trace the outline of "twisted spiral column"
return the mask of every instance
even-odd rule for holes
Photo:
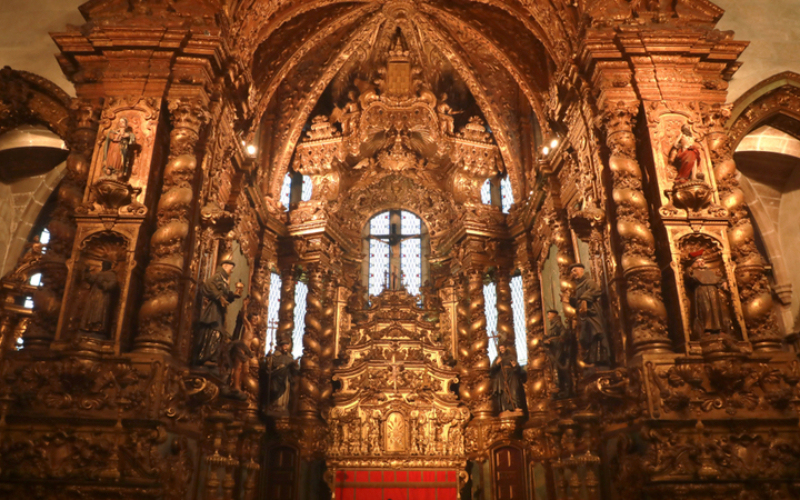
[[[303,355],[300,361],[299,392],[299,412],[302,417],[314,417],[318,415],[321,392],[320,388],[321,362],[322,346],[321,341],[323,329],[322,325],[324,292],[324,274],[319,266],[314,266],[309,273],[305,331],[303,337]]]
[[[139,317],[139,331],[134,343],[134,350],[169,353],[173,349],[182,300],[180,289],[181,278],[188,264],[185,258],[190,237],[198,189],[200,154],[199,146],[201,133],[210,116],[206,107],[199,102],[180,99],[169,103],[171,125],[169,157],[163,173],[163,184],[156,215],[157,227],[151,239],[151,259],[145,271],[144,284],[144,298]]]
[[[25,333],[25,349],[47,349],[54,338],[67,276],[66,260],[70,257],[76,233],[76,226],[73,216],[77,207],[81,204],[89,173],[98,126],[98,109],[90,103],[77,100],[71,111],[72,133],[67,140],[70,150],[66,163],[66,173],[57,189],[57,204],[47,228],[50,233],[50,241],[47,245],[47,250],[40,263],[41,285],[33,295],[34,308],[31,322]]]
[[[332,386],[332,375],[335,347],[335,333],[336,329],[335,320],[336,310],[337,306],[336,301],[336,295],[338,288],[338,281],[333,273],[328,273],[328,278],[324,287],[322,318],[322,330],[320,336],[320,404],[323,409],[329,404],[333,389]]]
[[[492,413],[491,390],[491,384],[489,376],[490,366],[488,355],[488,338],[486,330],[485,303],[483,292],[483,273],[475,268],[467,271],[469,307],[468,311],[469,323],[469,344],[470,376],[471,380],[470,387],[472,400],[470,405],[473,415],[477,417],[488,417]]]
[[[459,362],[459,398],[468,405],[472,398],[472,393],[469,385],[471,381],[470,359],[469,296],[469,284],[466,276],[461,275],[456,280],[456,321],[457,343],[457,354]]]
[[[548,366],[548,355],[544,348],[544,328],[542,310],[542,300],[541,289],[538,275],[531,266],[525,266],[522,276],[525,295],[526,326],[528,355],[526,392],[528,400],[528,407],[530,414],[543,413],[547,411],[549,397],[551,392],[552,378]]]
[[[715,176],[717,181],[721,203],[730,213],[731,225],[727,232],[732,258],[736,265],[735,276],[748,336],[756,351],[772,351],[781,349],[781,335],[775,313],[772,292],[767,275],[764,259],[755,243],[755,232],[744,197],[736,175],[736,165],[732,155],[731,139],[722,125],[727,120],[727,114],[721,113],[710,116],[712,127],[707,137]]]
[[[294,296],[296,281],[295,269],[292,265],[282,269],[281,277],[280,304],[278,318],[278,327],[276,331],[276,338],[278,342],[285,341],[292,342],[292,336],[294,328],[294,311],[296,306]]]
[[[616,217],[616,229],[622,251],[621,264],[626,291],[625,300],[631,327],[631,342],[635,353],[667,351],[672,350],[667,330],[666,311],[662,296],[662,284],[661,273],[656,261],[654,237],[649,223],[648,202],[642,187],[642,171],[636,159],[636,138],[633,132],[634,119],[638,111],[638,106],[620,104],[613,108],[606,109],[603,117],[607,145],[610,150],[609,166],[612,176],[612,196]]]
[[[504,344],[510,347],[515,346],[512,303],[511,288],[510,284],[511,278],[507,268],[499,270],[495,277],[497,300],[497,322],[498,340],[499,344]]]

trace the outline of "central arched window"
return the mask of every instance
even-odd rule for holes
[[[426,227],[418,216],[406,210],[390,210],[375,215],[366,226],[364,244],[367,256],[366,279],[370,295],[377,295],[386,289],[397,289],[405,288],[411,295],[418,295],[420,287],[427,278],[427,262],[429,242]]]

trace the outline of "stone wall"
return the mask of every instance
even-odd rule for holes
[[[39,214],[55,188],[63,176],[66,164],[64,162],[48,173],[19,180],[10,184],[0,183],[0,277],[13,270],[23,250]]]

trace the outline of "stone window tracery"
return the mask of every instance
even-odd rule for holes
[[[426,278],[426,250],[428,245],[427,230],[421,219],[412,212],[404,210],[390,210],[375,215],[366,226],[365,243],[368,259],[368,266],[366,270],[366,279],[370,295],[378,295],[385,289],[397,289],[404,288],[412,295],[418,295],[421,286]]]
[[[294,318],[294,329],[292,335],[292,355],[295,359],[299,359],[303,353],[303,337],[306,325],[306,303],[308,292],[308,286],[305,282],[298,280],[295,285],[294,297],[295,301]]]
[[[271,272],[268,302],[267,325],[264,344],[266,352],[272,351],[275,347],[279,317],[280,301],[282,282],[279,273]]]
[[[492,178],[486,179],[481,187],[481,202],[486,205],[492,205],[501,207],[502,213],[508,214],[511,207],[515,202],[511,186],[511,182],[508,175],[499,178],[499,183],[496,177]]]
[[[310,201],[313,191],[313,183],[310,176],[292,172],[288,172],[284,178],[279,198],[280,202],[283,206],[285,211],[289,211],[292,204],[301,201]]]
[[[498,321],[497,306],[497,296],[496,283],[491,281],[483,285],[484,305],[484,312],[486,320],[486,332],[489,339],[488,348],[488,355],[490,362],[493,362],[497,356],[497,325]]]
[[[517,274],[511,278],[510,283],[512,304],[513,319],[515,338],[515,345],[517,354],[518,362],[521,366],[527,364],[528,360],[525,308],[523,283],[521,274]]]

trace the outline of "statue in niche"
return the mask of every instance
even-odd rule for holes
[[[207,366],[218,373],[218,367],[220,354],[231,337],[225,326],[225,320],[228,307],[232,301],[241,297],[244,286],[241,282],[237,283],[235,290],[231,292],[229,282],[231,273],[236,264],[231,259],[225,259],[216,273],[201,285],[200,290],[203,300],[203,306],[200,318],[198,322],[198,337],[192,359],[195,366]]]
[[[585,267],[581,264],[572,264],[570,268],[570,274],[576,285],[573,296],[569,297],[569,304],[577,310],[577,329],[580,333],[579,340],[583,353],[583,362],[588,365],[608,367],[610,363],[607,334],[605,326],[606,322],[602,308],[601,299],[602,292],[596,282],[585,275]]]
[[[709,268],[704,257],[704,249],[689,253],[690,260],[686,274],[686,281],[692,292],[693,315],[692,322],[693,332],[699,339],[708,335],[724,333],[729,334],[733,330],[729,312],[729,300],[727,296],[728,288],[727,281],[714,270]]]
[[[381,455],[382,453],[380,439],[380,430],[381,416],[380,411],[373,409],[372,418],[368,420],[368,435],[369,447],[373,455]]]
[[[291,355],[292,344],[290,340],[284,339],[279,341],[275,352],[271,352],[261,360],[261,375],[260,375],[263,399],[262,403],[266,414],[287,414],[289,410],[289,404],[292,386],[299,369],[297,363]]]
[[[698,180],[697,168],[699,164],[701,156],[700,149],[693,136],[688,124],[684,124],[681,128],[681,132],[669,153],[669,162],[676,168],[677,172],[675,179],[676,184],[684,183],[690,180]]]
[[[108,176],[115,176],[122,179],[126,179],[130,176],[132,167],[134,149],[136,142],[136,137],[126,118],[124,116],[118,120],[116,127],[112,126],[107,133],[103,148],[103,172]]]
[[[572,331],[563,325],[559,311],[552,309],[547,312],[548,326],[548,335],[544,342],[548,349],[550,359],[558,380],[558,398],[569,398],[574,396],[573,383],[573,377],[577,352],[574,335]]]
[[[454,120],[453,115],[455,114],[450,106],[446,102],[447,98],[447,94],[443,93],[439,99],[439,103],[436,109],[439,118],[440,126],[440,132],[444,135],[453,135],[454,131]]]
[[[103,259],[100,271],[86,274],[83,281],[89,285],[89,292],[84,302],[79,324],[80,331],[108,337],[111,320],[119,284],[117,273],[112,268],[112,263]]]
[[[367,305],[366,298],[366,291],[360,280],[356,280],[352,288],[352,290],[347,302],[347,310],[349,313],[353,322],[359,321],[365,317],[365,310]]]
[[[46,246],[40,242],[40,235],[35,235],[30,242],[25,244],[25,252],[20,260],[19,267],[30,264],[39,260],[44,255]]]
[[[444,310],[441,298],[429,280],[426,280],[424,284],[419,288],[422,296],[423,307],[427,312],[425,319],[434,323],[438,322],[440,318],[440,313]]]
[[[253,335],[252,313],[246,313],[248,299],[246,299],[237,319],[237,324],[234,334],[234,340],[229,344],[226,360],[230,367],[230,392],[228,396],[241,400],[246,400],[249,393],[255,393],[250,386],[250,371],[251,361],[254,357],[253,345],[257,351],[260,341]]]
[[[506,345],[500,344],[498,347],[498,354],[491,367],[492,390],[497,402],[500,412],[521,412],[522,406],[522,383],[525,375],[524,372],[517,362],[514,355]]]

